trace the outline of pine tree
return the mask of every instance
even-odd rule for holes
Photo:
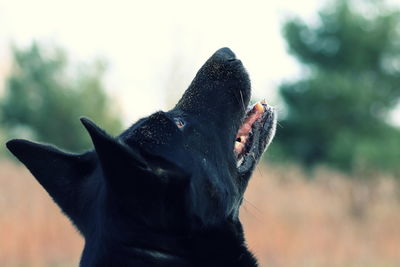
[[[400,130],[388,122],[388,115],[398,105],[400,96],[400,18],[398,10],[381,1],[353,1],[339,0],[328,6],[319,13],[319,24],[310,25],[297,18],[290,19],[284,24],[283,31],[289,50],[305,67],[309,75],[301,80],[283,83],[280,88],[280,93],[287,108],[287,114],[281,122],[282,126],[279,130],[276,140],[276,152],[301,162],[307,166],[323,163],[349,171],[362,168],[370,169],[375,168],[395,172],[400,171]]]
[[[78,67],[69,65],[65,52],[55,47],[42,47],[35,43],[25,49],[13,48],[13,55],[14,62],[11,73],[6,82],[6,89],[4,97],[0,100],[0,112],[2,125],[11,137],[28,137],[37,141],[48,142],[72,151],[78,151],[90,147],[90,141],[79,121],[79,116],[87,116],[112,132],[118,132],[121,128],[121,123],[111,106],[104,90],[102,79],[106,66],[100,61]]]

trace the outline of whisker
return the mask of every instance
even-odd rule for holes
[[[243,110],[246,114],[246,110],[244,102],[243,95],[241,90],[239,90],[241,98],[243,109]]]
[[[263,213],[259,208],[244,197],[243,196],[244,201],[254,208],[255,210],[261,214]]]
[[[247,208],[247,205],[243,205],[243,206],[245,210],[246,211],[250,214],[259,222],[264,224],[265,222],[262,218],[262,217],[258,216],[263,214],[262,213],[254,204],[253,204],[245,198],[244,197],[245,204],[249,204],[249,206],[251,206],[259,215],[257,215],[258,214],[252,212],[251,210]]]
[[[264,178],[258,165],[259,164],[256,164],[256,170],[257,169],[261,177]],[[254,162],[255,160],[255,164],[256,163],[258,162],[257,161],[255,157],[254,154],[251,154],[251,157],[252,155]]]

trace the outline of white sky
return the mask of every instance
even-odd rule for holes
[[[106,81],[108,91],[116,98],[122,109],[125,120],[129,123],[156,110],[171,107],[166,100],[180,95],[186,88],[198,69],[211,54],[220,47],[229,46],[243,62],[251,77],[254,95],[261,98],[274,96],[277,86],[283,79],[292,77],[298,73],[299,69],[294,59],[287,54],[285,44],[281,36],[281,23],[288,14],[296,14],[308,19],[314,19],[317,9],[325,2],[316,0],[299,1],[279,0],[260,1],[208,0],[197,1],[179,0],[157,1],[96,1],[71,0],[67,1],[45,0],[26,1],[18,0],[0,0],[0,62],[4,63],[9,56],[9,46],[13,41],[20,45],[27,45],[33,40],[53,42],[67,49],[74,60],[89,61],[97,57],[106,58],[110,64]],[[176,88],[169,84],[173,80]]]

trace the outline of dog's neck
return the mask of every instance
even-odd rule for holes
[[[122,266],[119,264],[129,262],[131,266],[238,266],[257,266],[256,260],[246,247],[244,241],[243,232],[239,221],[234,223],[230,222],[212,229],[203,230],[191,233],[174,235],[158,233],[135,232],[127,234],[123,240],[115,240],[110,236],[106,236],[104,240],[86,240],[85,249],[82,256],[81,266]],[[101,250],[95,255],[102,255],[102,257],[95,259],[91,257],[90,253],[96,250]]]

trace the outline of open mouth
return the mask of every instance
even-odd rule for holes
[[[276,123],[276,118],[274,108],[270,106],[263,100],[254,104],[254,105],[247,108],[247,111],[242,124],[237,133],[234,148],[234,152],[236,157],[238,170],[242,172],[247,171],[255,165],[261,157],[262,154],[266,149],[272,140],[275,133]]]

